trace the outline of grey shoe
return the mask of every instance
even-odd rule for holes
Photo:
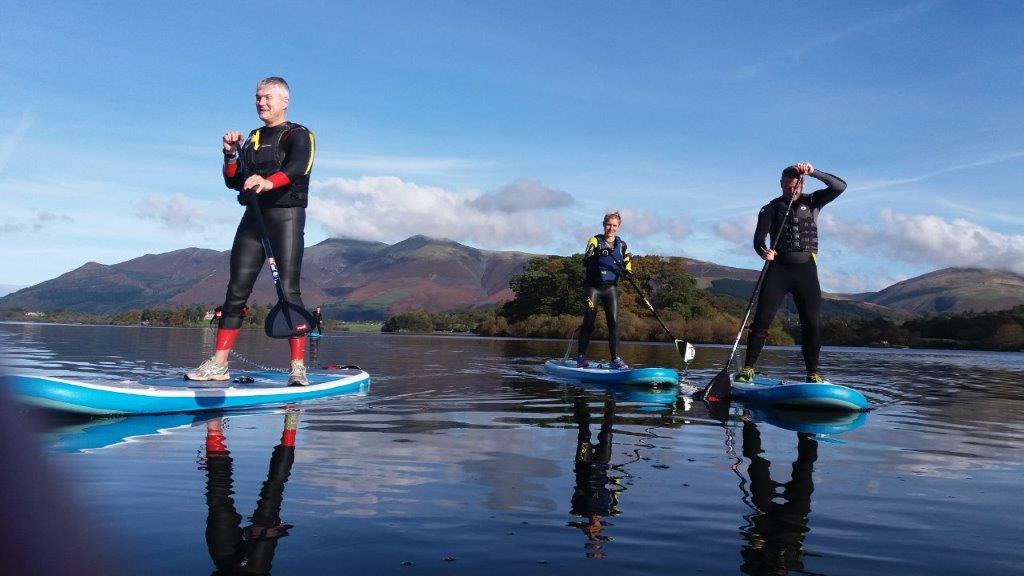
[[[230,375],[227,365],[221,365],[217,363],[214,357],[210,357],[197,368],[186,373],[185,378],[189,380],[200,381],[219,381],[230,380]]]
[[[288,381],[288,386],[308,386],[309,384],[306,368],[303,361],[299,360],[293,360],[291,363],[291,370],[289,374]]]

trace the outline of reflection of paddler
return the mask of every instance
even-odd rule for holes
[[[220,418],[207,421],[206,451],[207,491],[208,513],[206,535],[208,550],[216,568],[214,575],[257,574],[269,574],[278,539],[285,536],[292,526],[281,522],[280,515],[284,489],[294,460],[296,430],[298,422],[298,412],[288,411],[280,444],[274,448],[267,477],[260,492],[260,497],[252,517],[252,524],[243,529],[241,525],[242,518],[236,510],[233,498],[232,459],[226,447]]]
[[[579,428],[574,470],[576,482],[571,501],[571,514],[587,518],[587,522],[573,522],[569,524],[581,529],[587,537],[587,556],[593,558],[604,558],[603,543],[612,538],[601,534],[604,529],[602,517],[619,515],[617,496],[618,489],[610,489],[608,485],[618,485],[609,476],[615,403],[613,397],[607,396],[605,402],[605,409],[596,444],[591,443],[590,416],[585,398],[579,397],[574,401],[574,419]]]
[[[750,502],[756,511],[746,517],[747,525],[740,529],[747,543],[742,550],[742,572],[750,574],[782,574],[792,570],[803,571],[803,543],[809,530],[808,524],[813,488],[813,466],[817,458],[817,443],[810,434],[798,433],[797,458],[793,463],[790,482],[782,483],[772,481],[770,474],[770,462],[763,457],[760,434],[754,422],[746,421],[742,427],[743,455],[749,459]]]

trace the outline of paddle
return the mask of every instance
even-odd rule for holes
[[[675,347],[683,359],[686,365],[695,358],[695,349],[692,344],[677,338],[674,335],[661,318],[639,285],[633,277],[632,273],[627,274],[623,274],[627,281],[638,293],[655,318],[664,330],[674,342]]]
[[[703,399],[708,402],[718,402],[728,397],[731,387],[730,369],[737,350],[738,345],[763,281],[766,272],[772,261],[766,260],[759,275],[753,292],[748,303],[741,325],[724,368],[714,377],[704,389],[702,395]],[[785,226],[793,202],[796,196],[792,196],[779,228],[776,233],[770,250],[774,250],[778,243]]]
[[[248,204],[256,217],[267,262],[270,268],[279,300],[268,314],[265,323],[265,333],[272,338],[291,338],[301,336],[309,332],[315,324],[315,320],[311,313],[304,308],[287,300],[280,283],[280,277],[267,233],[261,210],[259,206],[257,194],[251,193],[248,198]]]
[[[562,362],[568,362],[571,351],[572,345],[575,340],[575,336],[580,329],[580,327],[576,327],[570,335],[568,343],[564,357]]]
[[[655,318],[667,334],[673,339],[675,347],[687,365],[695,358],[695,349],[690,343],[676,338],[671,331],[660,317],[644,292],[636,281],[632,273],[626,270],[622,262],[613,257],[613,259],[619,267],[621,274],[627,281],[637,292]]]

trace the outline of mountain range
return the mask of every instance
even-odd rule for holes
[[[303,299],[307,307],[322,306],[327,317],[350,320],[379,319],[400,311],[417,308],[436,311],[497,305],[513,297],[508,283],[536,253],[480,250],[449,240],[416,235],[393,245],[349,239],[329,239],[305,249],[302,280]],[[212,308],[222,302],[229,272],[229,251],[187,248],[160,254],[149,254],[110,266],[91,262],[53,279],[17,291],[0,298],[0,306],[36,311],[63,310],[110,314],[132,309],[167,308],[196,305]],[[873,293],[826,295],[824,314],[878,315],[893,318],[930,314],[1005,309],[1024,303],[1024,277],[1009,272],[951,267],[910,279]],[[683,258],[700,285],[715,293],[748,298],[759,271]],[[269,275],[260,275],[249,305],[271,305],[278,300]]]

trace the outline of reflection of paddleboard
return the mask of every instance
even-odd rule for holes
[[[867,412],[831,412],[786,409],[782,408],[755,408],[749,410],[749,414],[755,421],[767,423],[777,427],[802,433],[826,435],[836,435],[856,429],[863,425],[867,419]]]
[[[219,415],[215,413],[197,414],[147,415],[128,417],[123,416],[117,417],[82,420],[74,424],[68,424],[50,431],[46,435],[48,439],[47,444],[48,449],[58,452],[76,452],[104,448],[122,443],[130,438],[158,434],[171,429],[193,426]]]
[[[731,376],[731,384],[730,399],[766,405],[852,411],[859,411],[869,408],[868,400],[857,390],[840,385],[828,383],[807,383],[781,380],[758,374],[751,383],[738,383],[734,372]]]
[[[321,338],[321,332],[317,330],[314,330],[310,332],[309,331],[308,336],[310,339],[317,340]]]
[[[677,384],[679,379],[678,374],[674,369],[666,368],[638,368],[618,369],[612,368],[607,364],[592,363],[590,367],[584,368],[577,367],[575,360],[548,360],[544,365],[545,370],[548,374],[561,378],[587,383],[616,384],[630,385],[639,384],[657,384],[662,383]]]
[[[587,383],[581,386],[588,391],[595,392],[602,392],[610,394],[618,401],[650,404],[671,405],[675,403],[678,397],[679,389],[677,384],[671,384],[663,386],[644,387],[640,386],[621,386],[613,384]],[[581,385],[575,384],[570,386],[576,387]]]
[[[312,373],[308,375],[310,386],[288,387],[286,373],[270,371],[232,373],[236,377],[251,378],[253,382],[195,382],[176,377],[155,378],[113,383],[92,383],[45,376],[13,375],[3,377],[5,384],[21,401],[33,405],[61,411],[98,415],[131,414],[153,414],[235,409],[263,405],[279,405],[344,393],[365,392],[370,384],[370,375],[360,369],[343,369],[328,373]]]
[[[68,416],[75,419],[46,432],[46,446],[48,450],[67,453],[94,450],[118,445],[134,438],[164,434],[176,429],[188,428],[200,425],[211,419],[229,416],[223,413],[211,412],[106,417],[102,418],[90,418],[83,416]],[[285,411],[272,409],[257,409],[253,411],[238,411],[230,413],[230,420],[242,417],[280,413]]]

